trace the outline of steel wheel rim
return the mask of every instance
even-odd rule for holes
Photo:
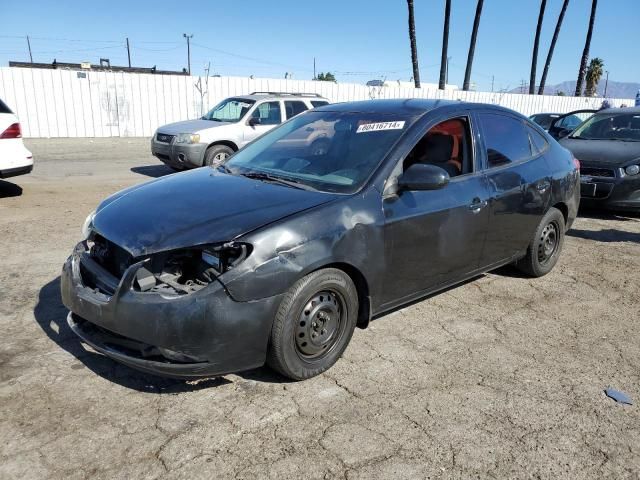
[[[229,156],[228,154],[224,152],[221,152],[215,155],[213,160],[216,162],[220,162],[224,160]]]
[[[557,251],[559,242],[559,234],[558,236],[559,229],[556,222],[551,222],[543,229],[538,246],[538,261],[542,264],[548,263],[553,257]]]
[[[294,339],[298,355],[304,359],[315,359],[328,355],[341,337],[345,319],[346,309],[343,297],[337,292],[330,290],[323,290],[313,295],[307,302],[299,315],[294,333]]]

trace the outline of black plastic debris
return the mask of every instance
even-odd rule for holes
[[[617,390],[610,388],[608,388],[603,391],[608,397],[614,400],[619,403],[630,405],[633,404],[629,396],[624,393]]]

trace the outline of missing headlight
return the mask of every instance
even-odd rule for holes
[[[250,245],[236,242],[229,242],[224,244],[212,245],[164,253],[153,256],[149,265],[149,269],[143,273],[142,277],[136,279],[136,286],[139,291],[147,291],[159,293],[188,294],[199,290],[211,283],[220,275],[233,268],[249,256],[251,250]],[[149,279],[148,272],[154,277]]]

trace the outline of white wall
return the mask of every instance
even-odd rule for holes
[[[0,96],[20,118],[24,137],[76,137],[151,136],[157,127],[172,122],[198,117],[225,97],[261,91],[308,92],[321,94],[333,102],[379,98],[434,98],[453,99],[502,105],[528,115],[541,112],[566,112],[582,108],[596,108],[602,103],[602,98],[566,97],[455,91],[441,91],[436,89],[401,87],[371,87],[355,84],[273,79],[252,79],[241,77],[209,77],[197,77],[162,75],[20,68],[0,67]],[[609,99],[615,107],[621,104],[634,105],[634,99]],[[201,95],[196,86],[199,81],[206,92]],[[79,73],[85,74],[85,78],[80,78]]]

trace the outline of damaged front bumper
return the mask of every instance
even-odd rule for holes
[[[114,276],[93,264],[88,268],[80,266],[86,259],[87,245],[82,241],[64,264],[61,279],[61,291],[63,303],[71,312],[68,317],[69,326],[81,339],[98,351],[118,361],[140,370],[164,376],[183,378],[198,378],[245,370],[263,365],[265,361],[268,341],[272,323],[282,295],[246,302],[235,301],[218,280],[193,293],[181,295],[136,291],[133,287],[137,272],[145,262],[132,264],[114,286]],[[90,281],[88,286],[83,275]]]

